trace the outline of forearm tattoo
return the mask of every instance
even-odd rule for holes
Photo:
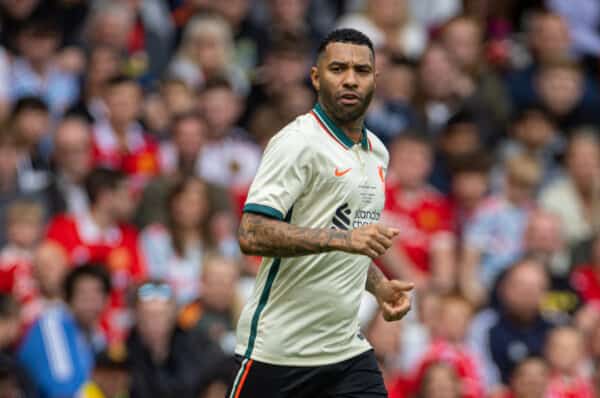
[[[377,286],[383,281],[387,279],[383,273],[372,261],[369,267],[366,284],[366,290],[375,296],[375,291]]]
[[[252,213],[244,213],[238,232],[240,247],[245,254],[273,257],[289,257],[316,254],[328,251],[350,249],[351,231],[343,231],[325,228],[317,229],[300,227]]]

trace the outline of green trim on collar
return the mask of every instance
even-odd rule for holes
[[[317,115],[324,125],[334,137],[338,139],[345,147],[350,148],[354,146],[355,144],[353,140],[349,138],[347,134],[343,132],[343,130],[337,126],[333,120],[329,117],[317,101],[313,109],[314,113]],[[361,139],[361,145],[364,150],[367,151],[371,148],[370,147],[367,136],[367,132],[363,125]]]

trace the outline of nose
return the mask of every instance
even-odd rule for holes
[[[345,88],[354,89],[358,86],[358,81],[356,72],[351,68],[349,68],[345,74],[344,76],[343,85]]]

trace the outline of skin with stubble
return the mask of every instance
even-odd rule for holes
[[[245,213],[242,218],[239,231],[239,240],[242,251],[247,254],[271,257],[288,257],[315,254],[332,251],[342,251],[376,258],[385,253],[392,244],[392,239],[400,232],[396,229],[386,227],[380,224],[372,224],[347,231],[342,231],[325,228],[303,228],[255,214]],[[317,64],[311,68],[311,81],[318,94],[318,101],[330,118],[355,142],[360,142],[365,114],[374,92],[375,80],[374,57],[368,46],[332,41],[318,57]],[[412,289],[412,284],[395,280],[389,281],[374,264],[369,267],[366,289],[376,297],[383,311],[384,318],[389,321],[401,319],[410,308],[408,292]]]

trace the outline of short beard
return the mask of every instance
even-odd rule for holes
[[[337,122],[341,124],[347,124],[356,121],[364,116],[374,94],[373,90],[366,94],[363,100],[354,108],[349,110],[342,106],[339,106],[334,96],[330,93],[323,91],[319,93],[325,107],[331,114],[330,116]]]

